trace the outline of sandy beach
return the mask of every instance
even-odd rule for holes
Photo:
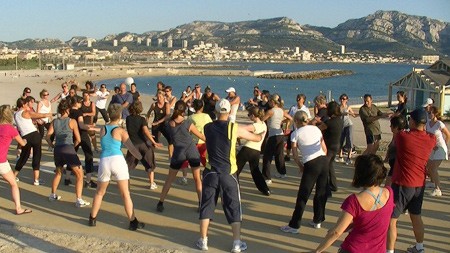
[[[166,148],[156,150],[156,160],[157,166],[155,180],[159,187],[154,191],[150,191],[143,166],[139,165],[136,170],[130,172],[131,179],[130,187],[137,218],[147,224],[145,228],[136,232],[127,230],[128,223],[123,208],[121,199],[115,183],[111,183],[98,216],[97,227],[87,227],[90,207],[77,209],[74,205],[73,185],[65,186],[61,183],[57,192],[63,197],[61,202],[56,203],[47,201],[54,167],[52,154],[44,143],[41,173],[46,185],[34,186],[32,182],[32,173],[29,162],[20,174],[20,182],[22,206],[33,209],[33,214],[18,216],[14,215],[9,186],[2,180],[0,186],[0,252],[153,252],[163,253],[180,252],[199,252],[194,245],[199,236],[198,214],[196,210],[197,201],[191,174],[189,172],[189,186],[183,186],[174,184],[165,202],[166,210],[161,214],[155,210],[169,166]],[[288,175],[287,179],[275,179],[271,187],[272,195],[267,197],[257,192],[247,168],[241,175],[241,189],[244,218],[242,226],[242,236],[249,246],[247,252],[309,252],[314,249],[336,222],[340,214],[340,205],[348,195],[358,191],[350,186],[353,168],[344,164],[337,164],[336,172],[340,189],[327,203],[326,220],[320,229],[313,229],[307,225],[312,218],[312,197],[307,205],[299,235],[284,234],[278,228],[287,223],[292,213],[300,178],[293,161],[287,163]],[[61,90],[60,86],[64,81],[75,80],[83,87],[86,80],[98,80],[141,75],[154,76],[179,75],[208,75],[221,74],[244,75],[248,73],[215,70],[162,68],[138,71],[134,73],[127,72],[127,67],[112,67],[104,70],[84,71],[41,71],[37,70],[17,71],[0,71],[0,86],[3,99],[1,103],[14,105],[16,100],[22,93],[24,87],[30,87],[35,98],[39,101],[39,91],[44,88],[49,91],[51,99]],[[443,197],[424,196],[423,216],[425,225],[425,244],[428,252],[448,252],[450,248],[448,241],[450,234],[450,211],[448,207],[450,200],[450,163],[446,160],[441,166],[440,172],[443,189]],[[216,212],[216,217],[210,228],[209,241],[209,252],[228,252],[231,248],[231,232],[219,203]],[[409,216],[402,216],[399,220],[399,236],[396,246],[397,252],[403,252],[414,240]],[[355,118],[354,133],[355,144],[360,148],[364,148],[365,140],[360,119]],[[391,137],[388,120],[381,120],[383,135],[383,143],[389,142]],[[8,159],[13,167],[15,163],[15,145],[11,145]],[[91,202],[96,189],[84,189],[83,195]],[[148,95],[142,97],[145,110],[149,109],[152,99]],[[344,235],[326,252],[336,252]],[[240,114],[239,122],[245,122],[244,113]],[[80,160],[84,159],[83,152],[79,152]],[[97,154],[94,162],[98,162]],[[57,109],[54,103],[53,110]]]

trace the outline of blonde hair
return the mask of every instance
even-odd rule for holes
[[[281,98],[276,92],[275,94],[273,94],[271,95],[269,100],[276,104],[277,106],[282,107],[284,106],[284,102]]]
[[[45,93],[49,92],[45,89],[43,89],[39,94],[41,99],[42,98],[43,98]]]
[[[13,122],[13,113],[10,106],[5,104],[0,106],[0,124],[12,124]]]

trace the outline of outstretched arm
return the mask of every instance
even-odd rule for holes
[[[242,126],[240,125],[239,124],[237,133],[238,137],[239,138],[251,141],[259,142],[260,141],[263,139],[266,132],[258,133],[260,134],[255,134],[247,129],[246,126]]]
[[[349,226],[353,221],[353,216],[349,213],[345,211],[342,211],[342,213],[337,223],[333,229],[329,230],[324,240],[317,248],[315,252],[322,252],[333,244],[342,234]]]

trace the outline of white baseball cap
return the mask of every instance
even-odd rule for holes
[[[231,108],[230,102],[226,99],[221,99],[220,101],[216,103],[215,108],[216,111],[220,113],[229,113]]]
[[[228,93],[232,92],[236,93],[236,91],[234,87],[230,87],[225,91]]]
[[[422,106],[422,107],[426,107],[430,105],[434,104],[434,103],[433,99],[429,98],[428,97],[426,101]]]

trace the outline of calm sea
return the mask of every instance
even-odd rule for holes
[[[252,97],[252,92],[255,85],[259,86],[261,90],[268,90],[272,93],[277,93],[285,100],[285,108],[295,104],[296,94],[303,93],[307,96],[307,101],[311,103],[315,96],[322,93],[328,97],[331,91],[331,98],[337,100],[342,93],[346,93],[350,99],[349,104],[361,104],[363,95],[367,93],[371,94],[375,101],[383,101],[387,100],[388,94],[388,84],[398,80],[410,72],[413,67],[424,68],[428,66],[424,66],[401,64],[345,64],[333,63],[311,64],[274,64],[252,63],[244,63],[241,65],[234,63],[226,66],[227,69],[270,70],[288,72],[329,69],[353,70],[354,74],[349,76],[341,76],[317,80],[282,80],[262,79],[253,77],[217,76],[169,76],[149,77],[133,76],[139,92],[154,95],[156,90],[156,83],[160,81],[173,87],[173,94],[179,97],[188,84],[192,87],[197,83],[202,85],[202,90],[209,85],[212,89],[212,91],[222,97],[226,96],[225,90],[229,87],[234,87],[243,102]],[[123,82],[123,79],[112,79],[100,81],[106,83],[109,90]]]

